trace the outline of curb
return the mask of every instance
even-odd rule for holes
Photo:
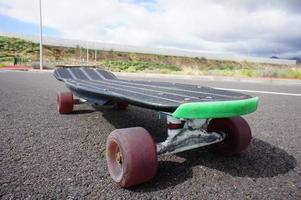
[[[42,73],[53,73],[54,69],[43,69],[42,71],[38,69],[32,69],[30,70],[29,71],[29,72]]]

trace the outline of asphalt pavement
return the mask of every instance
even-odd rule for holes
[[[166,135],[166,126],[163,119],[159,120],[156,111],[130,106],[126,111],[121,111],[104,109],[97,112],[87,105],[77,105],[73,114],[65,115],[59,115],[56,109],[56,92],[67,90],[63,83],[56,80],[51,73],[23,72],[0,72],[0,199],[7,199],[301,199],[301,84],[297,81],[263,81],[211,80],[199,78],[153,77],[146,77],[150,80],[190,83],[221,88],[244,90],[248,94],[259,96],[260,100],[258,111],[245,117],[251,126],[253,134],[253,139],[249,148],[240,155],[232,157],[226,157],[209,152],[206,148],[202,148],[173,155],[160,156],[158,172],[153,181],[128,189],[121,189],[112,180],[107,170],[105,155],[105,148],[106,138],[110,132],[117,128],[140,126],[145,127],[153,136],[156,141],[162,141]],[[126,75],[120,75],[121,78],[140,79],[147,79],[142,76],[136,78]]]

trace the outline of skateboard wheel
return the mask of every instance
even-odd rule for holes
[[[248,147],[251,141],[252,136],[251,134],[251,130],[246,120],[241,117],[233,117],[235,118],[230,118],[212,119],[209,124],[207,130],[209,132],[223,132],[227,134],[226,138],[222,142],[212,145],[212,149],[215,151],[225,155],[232,155],[240,153]]]
[[[67,114],[72,112],[73,110],[74,101],[73,98],[73,94],[70,92],[62,92],[57,94],[57,108],[60,114]]]
[[[149,133],[144,128],[138,127],[133,127],[135,128],[118,129],[111,132],[107,139],[106,148],[106,156],[108,169],[112,179],[122,187],[125,188],[145,182],[149,181],[155,176],[157,169],[157,158],[156,145],[153,139]]]
[[[124,102],[117,102],[116,104],[116,108],[119,110],[126,110],[128,106],[128,103]]]

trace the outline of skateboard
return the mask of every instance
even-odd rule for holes
[[[227,155],[232,155],[237,154],[245,150],[251,142],[251,130],[246,120],[240,116],[256,111],[258,103],[258,97],[254,97],[241,93],[230,91],[226,91],[203,86],[169,82],[140,81],[126,80],[117,78],[113,73],[102,69],[83,67],[74,67],[70,68],[57,68],[53,74],[56,79],[64,82],[66,86],[70,91],[57,94],[57,108],[60,114],[65,114],[72,113],[75,104],[87,103],[95,107],[106,107],[124,110],[130,105],[156,110],[162,115],[166,116],[167,126],[167,138],[162,142],[156,143],[149,132],[145,129],[141,127],[133,127],[115,130],[108,135],[106,145],[106,157],[108,170],[110,175],[114,181],[124,188],[130,187],[136,185],[149,181],[155,176],[157,169],[157,156],[165,154],[173,154],[209,145],[211,145],[213,151]]]

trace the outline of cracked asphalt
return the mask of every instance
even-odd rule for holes
[[[159,120],[156,111],[130,106],[127,111],[107,110],[96,111],[87,105],[76,105],[74,114],[64,115],[59,115],[56,109],[56,92],[67,90],[63,83],[55,80],[51,73],[13,72],[0,72],[0,199],[7,199],[301,199],[301,96],[293,96],[249,93],[260,97],[260,105],[258,111],[245,117],[253,130],[253,139],[249,148],[239,156],[227,157],[211,153],[205,148],[198,149],[173,155],[160,156],[158,172],[153,181],[128,189],[121,189],[112,181],[107,170],[105,155],[105,148],[106,138],[110,132],[117,128],[140,126],[145,127],[153,136],[156,141],[162,141],[166,135],[166,126],[163,119]],[[273,83],[256,83],[224,82],[220,81],[173,79],[172,81],[191,83],[217,87],[230,88],[250,89],[301,93],[301,84],[278,85]]]

